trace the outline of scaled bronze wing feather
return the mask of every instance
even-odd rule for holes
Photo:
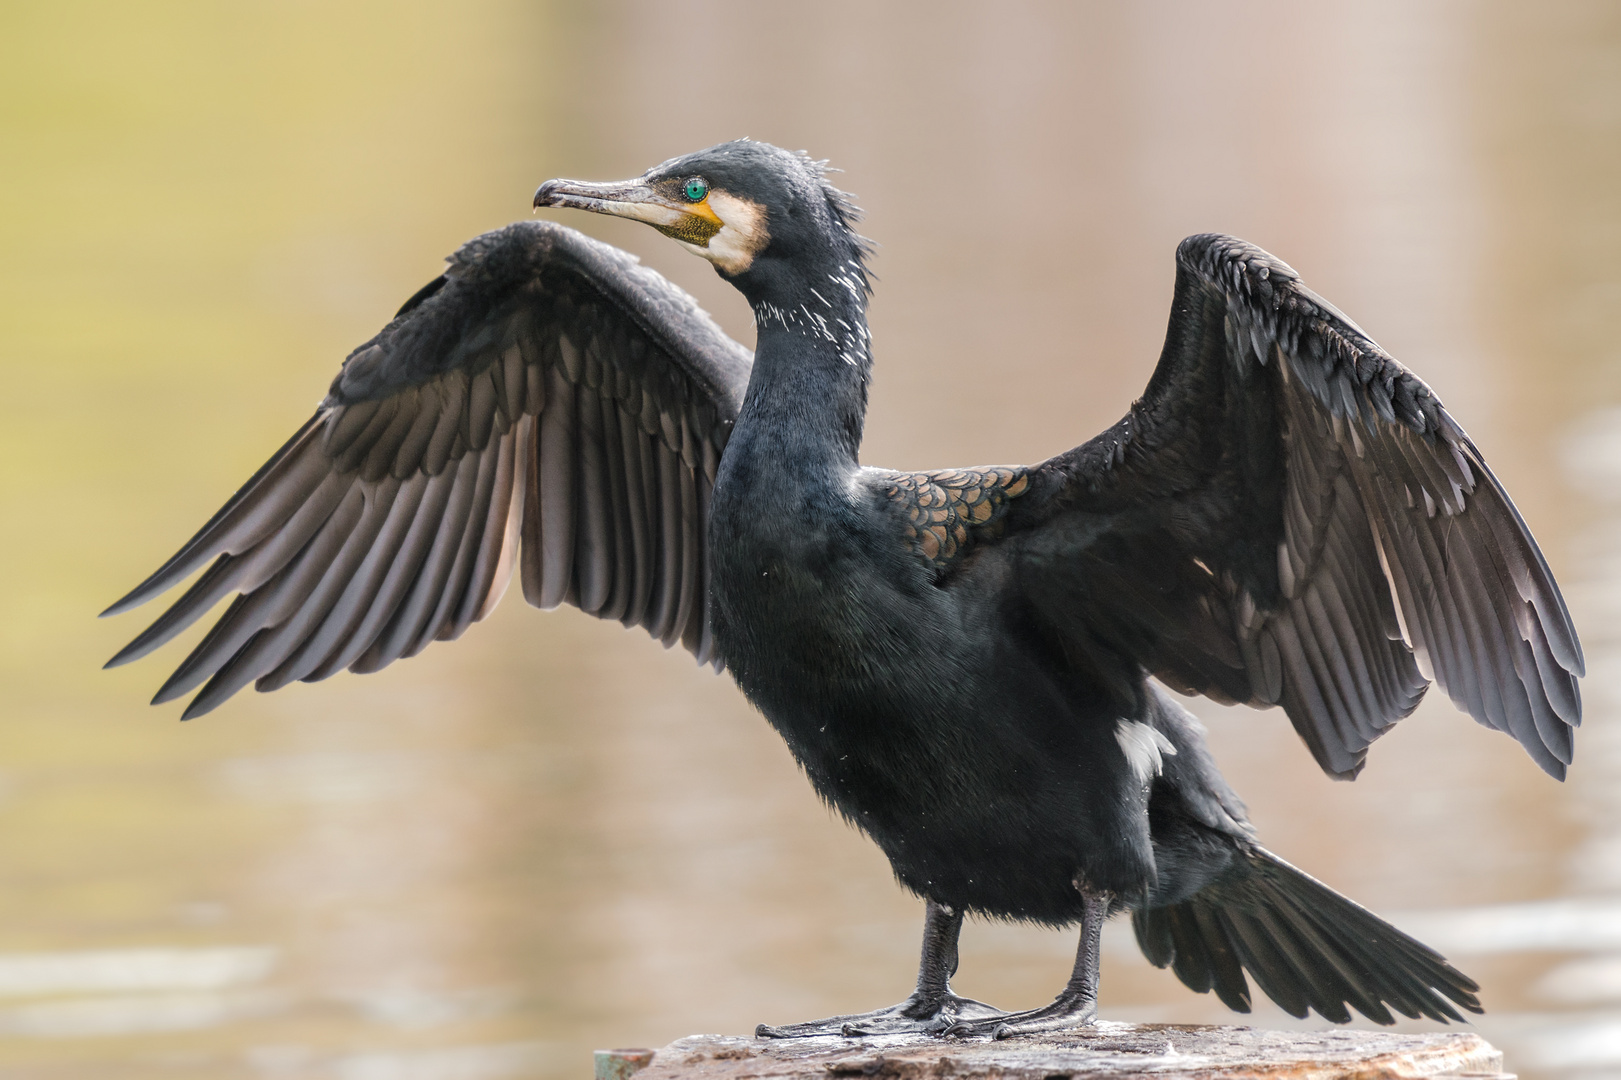
[[[348,670],[369,672],[460,634],[492,609],[518,567],[527,600],[547,609],[562,603],[646,629],[668,647],[679,640],[702,661],[721,664],[710,635],[705,543],[710,490],[749,375],[750,353],[722,333],[685,293],[623,253],[556,224],[528,221],[473,239],[451,258],[446,273],[413,296],[384,330],[349,356],[318,411],[173,558],[105,614],[129,610],[207,568],[171,608],[108,663],[125,664],[157,648],[234,593],[236,598],[154,699],[165,702],[203,686],[184,714],[200,716],[252,681],[263,691]]]
[[[1143,397],[1121,422],[1088,443],[1035,468],[1029,495],[1015,503],[1008,528],[1024,546],[1024,593],[1059,639],[1083,637],[1146,667],[1176,689],[1256,705],[1281,704],[1325,771],[1347,779],[1361,770],[1370,743],[1416,706],[1432,678],[1478,722],[1513,735],[1544,770],[1562,779],[1580,717],[1581,648],[1556,582],[1520,515],[1472,441],[1427,387],[1338,311],[1303,286],[1291,268],[1254,246],[1226,236],[1200,235],[1179,246],[1173,308],[1163,356]]]

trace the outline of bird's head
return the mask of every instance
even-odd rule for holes
[[[864,295],[867,285],[863,264],[868,245],[852,228],[859,213],[849,199],[826,180],[824,163],[768,144],[745,139],[729,142],[664,162],[634,180],[600,183],[558,179],[543,183],[534,196],[534,207],[570,207],[639,220],[649,224],[709,261],[751,299],[791,289],[801,277],[825,286],[824,275],[842,270]]]

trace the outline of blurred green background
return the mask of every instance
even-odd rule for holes
[[[93,616],[170,554],[308,414],[342,359],[469,236],[528,215],[531,191],[550,176],[609,178],[742,134],[832,158],[878,241],[877,373],[865,460],[903,468],[1036,460],[1075,444],[1118,417],[1147,380],[1167,315],[1175,242],[1192,231],[1226,230],[1268,247],[1431,383],[1474,435],[1543,542],[1589,649],[1588,718],[1570,783],[1560,787],[1437,695],[1377,748],[1361,782],[1334,785],[1319,774],[1281,716],[1198,706],[1269,847],[1439,944],[1485,984],[1483,1029],[1524,1077],[1621,1075],[1621,743],[1615,684],[1621,593],[1621,366],[1613,332],[1621,281],[1621,10],[1608,3],[1109,4],[467,3],[11,3],[0,5],[0,927],[0,1075],[23,1077],[501,1078],[583,1076],[593,1046],[634,1045],[879,1006],[909,989],[921,905],[896,889],[879,854],[819,806],[782,746],[728,683],[618,627],[509,600],[462,641],[374,675],[244,697],[190,725],[143,704],[188,645],[107,674],[98,666],[145,622]],[[960,990],[1015,1008],[1046,1001],[1068,972],[1071,935],[977,923],[966,931]],[[1221,1022],[1233,1016],[1147,965],[1112,927],[1102,995],[1111,1018]],[[707,266],[638,225],[570,214],[560,220],[629,249],[694,292],[739,340],[753,341],[747,307]],[[1295,1023],[1267,1006],[1255,1022]]]

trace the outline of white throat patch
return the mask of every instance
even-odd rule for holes
[[[1177,752],[1175,746],[1161,733],[1148,724],[1121,719],[1117,725],[1116,738],[1129,766],[1139,782],[1145,784],[1163,772],[1163,756],[1174,756]]]
[[[747,270],[760,250],[766,246],[769,236],[764,208],[757,203],[718,191],[711,191],[706,203],[723,225],[703,246],[680,240],[676,241],[694,254],[704,258],[726,273],[734,276]]]

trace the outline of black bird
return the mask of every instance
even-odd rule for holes
[[[1580,646],[1553,577],[1508,495],[1432,391],[1266,251],[1224,235],[1194,235],[1179,245],[1169,335],[1148,389],[1116,426],[1041,464],[898,473],[858,463],[870,369],[867,254],[852,205],[809,157],[743,139],[669,161],[628,183],[546,182],[533,202],[644,220],[708,261],[749,300],[759,332],[753,360],[680,290],[624,253],[549,222],[522,222],[469,241],[377,336],[350,354],[315,414],[179,553],[107,613],[126,611],[203,570],[185,596],[109,663],[142,657],[234,592],[237,597],[154,698],[163,703],[202,686],[183,715],[202,715],[251,682],[263,691],[348,670],[368,673],[463,631],[492,608],[517,567],[526,599],[544,609],[566,602],[722,664],[783,737],[820,795],[881,846],[901,883],[928,902],[917,991],[892,1009],[760,1030],[766,1036],[913,1030],[998,1036],[1082,1025],[1095,1018],[1099,933],[1107,916],[1128,909],[1145,956],[1241,1012],[1251,1007],[1247,975],[1294,1016],[1461,1019],[1479,988],[1436,953],[1261,848],[1192,718],[1158,684],[1228,703],[1281,706],[1326,773],[1354,778],[1373,740],[1416,707],[1432,679],[1478,722],[1513,735],[1544,770],[1562,779],[1579,719]],[[1051,1005],[1010,1015],[951,993],[961,919],[967,913],[1083,927],[1073,978]]]

